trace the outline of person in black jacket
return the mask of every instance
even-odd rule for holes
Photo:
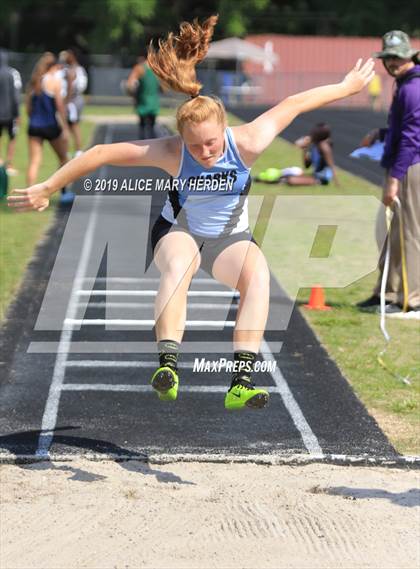
[[[19,72],[7,65],[8,60],[6,51],[0,51],[0,143],[3,129],[7,131],[9,138],[5,160],[0,159],[0,163],[4,163],[8,175],[14,175],[18,173],[13,167],[13,163],[19,120],[19,97],[22,84]]]

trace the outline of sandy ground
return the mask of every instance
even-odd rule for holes
[[[151,466],[138,462],[92,462],[78,459],[67,463],[41,463],[23,466],[0,465],[1,516],[0,521],[0,568],[5,569],[91,568],[95,569],[162,568],[300,568],[418,568],[420,564],[420,540],[419,471],[360,467],[345,467],[317,464],[297,467],[247,464],[215,464],[181,463]]]

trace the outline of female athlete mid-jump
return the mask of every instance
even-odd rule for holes
[[[187,294],[192,278],[201,266],[219,282],[240,291],[240,299],[233,337],[235,365],[231,385],[225,397],[226,409],[261,408],[268,403],[268,393],[252,384],[251,374],[267,320],[269,297],[269,270],[263,254],[253,239],[248,226],[247,196],[250,186],[250,167],[275,137],[300,114],[357,93],[367,85],[374,75],[372,60],[358,62],[340,83],[318,87],[289,97],[249,123],[228,128],[224,106],[218,98],[200,95],[201,84],[196,80],[195,65],[205,57],[218,16],[211,16],[203,24],[182,22],[178,35],[169,34],[165,41],[160,41],[157,52],[151,45],[148,54],[148,64],[164,85],[190,97],[176,110],[178,134],[159,139],[96,145],[58,170],[45,182],[15,192],[9,198],[9,205],[19,211],[34,210],[43,211],[48,207],[50,194],[106,164],[121,166],[152,166],[163,169],[177,181],[177,190],[170,191],[160,216],[152,230],[154,260],[161,274],[155,309],[155,326],[159,355],[159,365],[150,382],[161,400],[176,400],[179,382],[177,360],[186,320]]]

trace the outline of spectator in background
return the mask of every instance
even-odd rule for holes
[[[269,168],[261,172],[256,176],[255,180],[260,182],[269,183],[286,183],[292,186],[301,186],[328,185],[333,178],[336,185],[339,186],[334,164],[330,126],[325,123],[318,123],[309,134],[297,139],[294,144],[303,151],[303,162],[304,168],[308,168],[312,166],[313,170],[312,174],[305,174],[301,167],[294,166],[281,169],[273,167]]]
[[[75,51],[69,49],[60,53],[60,61],[63,65],[64,77],[67,84],[67,93],[66,97],[67,109],[67,120],[74,145],[75,156],[82,154],[82,146],[80,126],[81,114],[83,109],[84,103],[83,93],[86,91],[88,80],[87,74],[85,70],[79,63]]]
[[[45,140],[49,142],[58,158],[60,166],[67,162],[67,150],[68,132],[66,108],[63,96],[63,81],[58,72],[60,67],[54,54],[46,52],[41,57],[36,64],[27,88],[26,103],[29,120],[28,134],[29,140],[29,163],[27,173],[27,185],[35,184],[42,159],[42,148]]]
[[[378,112],[382,110],[382,102],[381,98],[382,94],[382,83],[380,75],[376,75],[368,86],[368,92],[370,100],[372,110]]]
[[[15,175],[18,173],[13,164],[19,121],[19,98],[22,86],[21,76],[17,70],[8,66],[8,57],[5,51],[0,50],[0,140],[2,134],[3,128],[7,131],[9,139],[7,148],[5,161],[0,156],[0,162],[4,164],[8,175]]]
[[[139,139],[149,139],[155,137],[155,126],[156,116],[158,115],[160,106],[160,98],[159,93],[160,87],[159,82],[155,75],[148,65],[145,57],[140,56],[137,61],[130,74],[127,81],[127,89],[130,95],[135,99],[136,111],[139,117]]]
[[[303,152],[303,163],[305,168],[313,167],[313,171],[311,174],[293,175],[286,177],[286,182],[292,186],[328,185],[332,179],[338,187],[339,184],[336,173],[334,162],[332,146],[331,131],[329,125],[325,123],[318,123],[309,134],[296,140],[295,143]]]
[[[373,144],[378,138],[384,141],[384,151],[381,164],[386,171],[383,193],[383,203],[393,208],[394,213],[388,238],[390,242],[390,260],[388,277],[386,285],[386,312],[420,311],[420,76],[419,51],[411,48],[409,37],[401,30],[387,32],[383,37],[383,50],[373,55],[382,60],[384,68],[391,77],[395,78],[395,90],[388,118],[388,128],[374,131],[368,135],[369,143]],[[380,275],[372,296],[357,305],[361,308],[369,308],[380,304],[380,292],[386,247],[384,247],[379,261]],[[406,273],[403,262],[403,250],[406,261]],[[400,201],[401,209],[395,203],[396,197]],[[400,240],[400,226],[403,234],[403,241]],[[409,294],[404,294],[405,285]]]

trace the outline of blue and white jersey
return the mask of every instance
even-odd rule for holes
[[[248,218],[247,195],[251,184],[250,169],[242,162],[230,128],[225,129],[225,151],[212,168],[206,168],[201,165],[192,157],[184,143],[182,145],[181,163],[178,174],[172,181],[172,188],[169,193],[161,214],[168,222],[181,225],[194,234],[205,237],[220,237],[248,230]]]

